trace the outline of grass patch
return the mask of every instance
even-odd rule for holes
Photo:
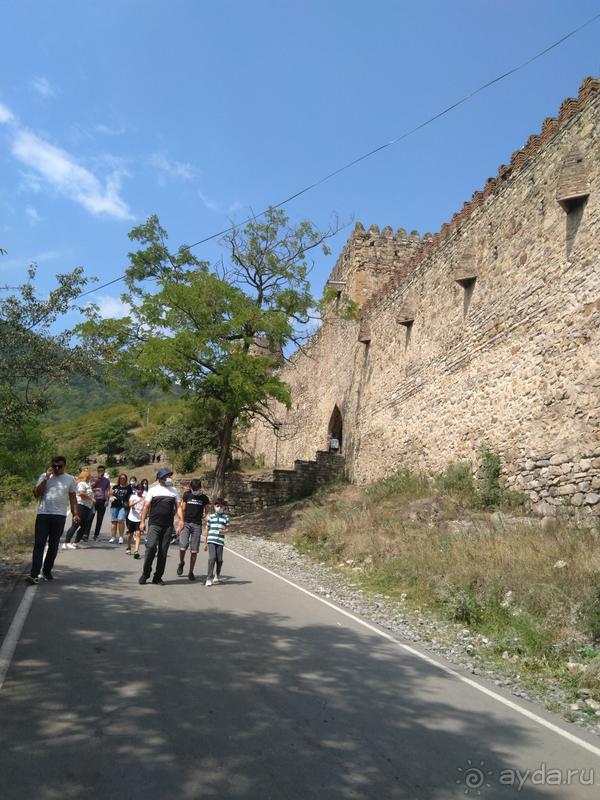
[[[586,687],[600,700],[600,569],[597,558],[600,542],[600,531],[579,527],[565,520],[543,527],[533,520],[481,511],[478,490],[469,465],[450,465],[443,475],[432,479],[405,470],[362,489],[340,490],[331,497],[315,497],[300,514],[295,526],[296,549],[344,569],[351,569],[364,590],[398,599],[402,595],[416,607],[427,607],[430,614],[461,625],[490,640],[485,653],[518,666],[518,671],[531,677],[550,671],[574,691]],[[501,501],[492,484],[486,496],[494,509]],[[499,464],[491,458],[490,485],[498,478]],[[556,567],[557,562],[567,562],[567,567]]]
[[[373,504],[385,500],[397,500],[403,498],[417,498],[425,496],[430,490],[430,482],[428,476],[422,472],[414,473],[407,468],[403,468],[387,477],[372,483],[364,489],[366,496]]]
[[[37,510],[37,503],[28,508],[8,510],[6,506],[0,507],[0,554],[3,558],[12,559],[31,554],[34,541],[34,529]]]

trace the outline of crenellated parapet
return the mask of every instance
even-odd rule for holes
[[[391,277],[395,275],[414,259],[423,244],[431,241],[431,234],[426,234],[422,241],[418,231],[412,231],[408,236],[404,228],[399,228],[395,234],[389,225],[382,230],[374,223],[367,231],[361,223],[357,222],[332,271],[328,284],[362,305],[388,283]]]
[[[567,98],[561,104],[558,117],[545,119],[542,124],[540,134],[532,134],[522,149],[513,152],[509,166],[503,163],[498,169],[497,175],[486,180],[483,190],[474,192],[471,200],[464,203],[461,211],[453,214],[451,221],[443,224],[439,232],[425,235],[421,241],[420,246],[411,251],[409,256],[401,261],[388,281],[375,287],[370,296],[361,304],[360,315],[365,315],[411,272],[427,255],[432,249],[437,247],[464,222],[493,194],[540,149],[547,139],[553,136],[586,104],[588,100],[600,91],[600,79],[589,77],[582,82],[577,98]],[[570,192],[575,195],[582,181],[582,167],[578,167],[574,153],[568,166],[564,172],[562,193]],[[375,229],[379,229],[372,225],[370,230]]]

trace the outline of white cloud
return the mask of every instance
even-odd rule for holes
[[[96,131],[101,134],[111,136],[115,136],[125,134],[126,130],[125,126],[119,129],[112,129],[102,124],[98,124],[94,127]]]
[[[201,200],[207,209],[212,210],[217,210],[219,207],[219,203],[209,200],[199,189],[198,194]]]
[[[124,303],[118,298],[106,295],[94,295],[94,303],[98,306],[100,315],[103,318],[107,318],[120,319],[130,314],[131,310],[131,305]]]
[[[94,174],[79,165],[69,153],[45,141],[27,129],[18,129],[15,134],[12,149],[12,154],[63,195],[79,203],[94,215],[106,214],[120,220],[132,219],[128,205],[120,198],[119,194],[122,171],[117,170],[107,177],[104,187]]]
[[[43,97],[54,97],[57,93],[46,77],[35,77],[30,83],[31,87],[39,93]]]
[[[39,222],[41,218],[35,208],[29,205],[27,205],[25,210],[28,217],[30,221],[30,225],[34,225]]]
[[[16,258],[5,260],[0,260],[0,269],[5,270],[3,269],[19,270],[27,268],[34,262],[38,264],[53,260],[59,257],[60,253],[53,251],[46,251],[34,256],[30,258],[26,257]]]
[[[6,106],[0,103],[0,122],[7,123],[14,122],[15,118],[13,112]]]
[[[172,178],[190,181],[196,176],[196,171],[194,167],[188,163],[170,162],[163,153],[156,153],[151,156],[150,164],[157,169],[159,174],[159,183],[164,183],[167,178]]]

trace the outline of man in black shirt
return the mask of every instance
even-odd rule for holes
[[[157,585],[164,586],[162,578],[165,569],[167,555],[170,543],[170,533],[176,512],[179,519],[177,533],[181,533],[184,523],[180,500],[177,490],[173,486],[172,471],[166,468],[161,468],[156,475],[159,485],[151,488],[146,495],[141,517],[139,529],[142,534],[145,530],[147,517],[149,521],[147,533],[147,543],[143,571],[139,580],[139,584],[145,584],[150,576],[155,555],[158,556],[152,583]]]
[[[183,496],[182,508],[184,519],[184,526],[180,536],[180,547],[179,552],[180,562],[177,568],[177,575],[182,576],[185,564],[185,554],[189,542],[190,552],[190,570],[188,574],[188,580],[195,581],[194,568],[199,550],[202,533],[202,520],[203,514],[207,516],[210,508],[210,502],[207,496],[200,493],[201,485],[200,479],[194,478],[190,484],[190,491],[186,491]]]

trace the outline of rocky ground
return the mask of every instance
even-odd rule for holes
[[[313,561],[307,556],[297,553],[291,544],[245,533],[249,520],[243,517],[233,521],[227,544],[241,554],[263,565],[315,593],[410,642],[418,643],[420,647],[441,656],[457,668],[485,678],[501,690],[560,714],[567,720],[600,736],[600,709],[587,690],[580,690],[577,702],[572,702],[565,691],[548,679],[535,681],[536,687],[517,672],[518,666],[507,658],[499,665],[490,661],[489,642],[485,637],[474,635],[461,625],[431,620],[418,609],[409,608],[403,599],[394,602],[389,596],[368,594],[352,580],[352,575]]]

